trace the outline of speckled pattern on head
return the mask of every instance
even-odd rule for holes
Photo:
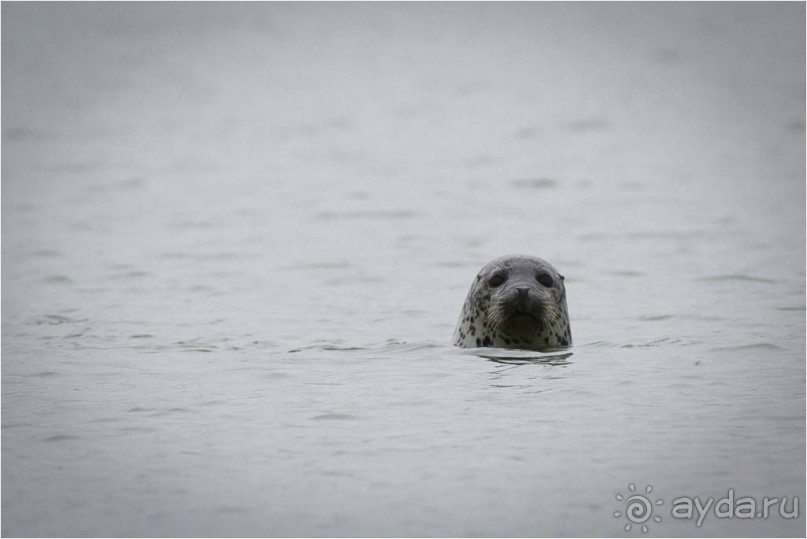
[[[510,255],[495,259],[482,268],[476,277],[466,298],[453,338],[453,344],[462,347],[492,347],[541,351],[569,346],[572,342],[563,276],[549,263],[539,258],[521,255]]]

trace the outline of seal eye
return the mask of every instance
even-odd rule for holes
[[[501,274],[496,274],[489,279],[489,285],[494,288],[498,287],[506,281],[506,276],[505,276]]]
[[[543,273],[538,275],[537,274],[537,279],[540,284],[546,287],[550,287],[553,285],[553,281],[552,277],[548,274],[547,273]]]

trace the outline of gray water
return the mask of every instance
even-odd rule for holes
[[[2,4],[2,533],[7,536],[644,536],[730,535],[804,536],[805,528],[805,4],[455,4]],[[455,349],[449,343],[465,294],[478,269],[495,256],[517,252],[542,256],[565,274],[574,341],[569,355]],[[788,498],[784,516],[776,505],[767,518],[674,518],[674,499],[726,498],[731,490],[737,498]],[[664,502],[630,523],[626,499],[633,494]],[[799,497],[798,518],[785,518]]]

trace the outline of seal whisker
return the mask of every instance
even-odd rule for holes
[[[498,330],[502,325],[506,316],[504,312],[500,309],[495,307],[488,309],[487,313],[487,317],[488,327],[493,330]]]

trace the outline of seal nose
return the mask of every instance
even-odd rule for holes
[[[527,299],[529,291],[529,288],[525,287],[518,287],[517,289],[518,295],[518,299]]]

